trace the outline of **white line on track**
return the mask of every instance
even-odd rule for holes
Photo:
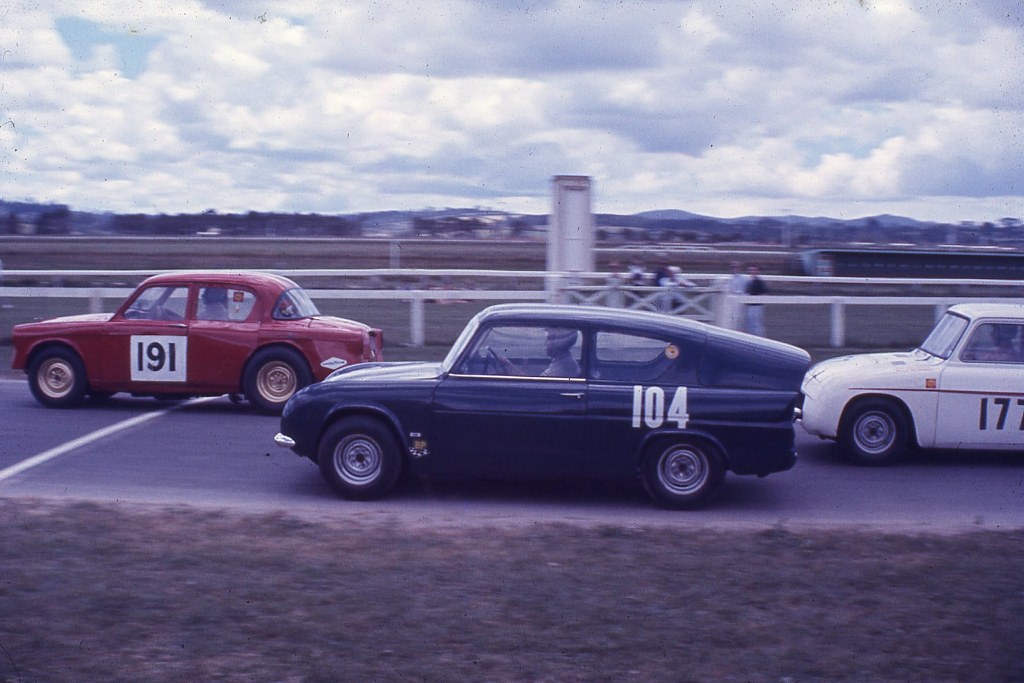
[[[51,449],[38,454],[0,471],[0,483],[27,470],[86,445],[152,420],[166,415],[177,410],[214,400],[221,397],[206,397],[191,400],[168,408],[134,417],[95,431]]]

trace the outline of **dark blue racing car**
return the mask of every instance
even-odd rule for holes
[[[655,502],[669,508],[694,508],[707,502],[719,488],[726,472],[762,476],[792,468],[796,461],[793,418],[801,381],[811,359],[805,351],[785,344],[666,315],[603,308],[531,304],[494,306],[473,317],[442,363],[366,363],[338,370],[322,382],[300,390],[286,404],[276,442],[317,463],[324,478],[345,498],[366,500],[386,495],[403,473],[429,478],[566,480],[638,477]]]

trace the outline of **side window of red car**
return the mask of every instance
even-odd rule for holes
[[[188,287],[156,286],[147,288],[138,295],[124,314],[125,319],[173,321],[184,319],[188,300]]]
[[[255,305],[255,295],[250,292],[244,290],[220,286],[211,286],[200,289],[196,316],[196,320],[241,322],[247,320]]]

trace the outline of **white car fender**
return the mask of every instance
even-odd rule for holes
[[[807,433],[827,438],[836,438],[843,413],[850,402],[861,396],[886,396],[903,403],[909,409],[919,441],[923,446],[933,439],[937,399],[937,380],[942,368],[941,360],[919,352],[856,355],[827,360],[812,367],[806,375],[802,387],[804,398],[800,422]]]

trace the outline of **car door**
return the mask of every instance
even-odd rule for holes
[[[188,358],[188,317],[190,309],[190,287],[183,285],[155,285],[141,290],[107,323],[104,336],[106,349],[101,362],[102,374],[96,384],[102,389],[140,391],[155,390],[168,391],[185,385],[189,377]]]
[[[934,430],[936,447],[954,448],[1005,449],[1024,449],[1024,325],[1008,322],[993,322],[977,325],[958,354],[950,358],[938,379],[939,398]]]
[[[190,385],[198,389],[233,391],[239,390],[244,363],[256,347],[259,330],[259,309],[256,296],[251,290],[235,285],[208,283],[198,288],[195,312],[188,324],[189,367],[191,368]]]
[[[707,391],[695,383],[695,372],[701,345],[623,330],[599,330],[594,334],[589,369],[589,404],[588,445],[585,461],[586,470],[594,477],[624,477],[634,473],[642,444],[651,432],[680,431],[686,429],[690,421],[691,403],[704,404]]]
[[[480,330],[464,357],[438,385],[433,402],[435,444],[433,466],[439,474],[464,477],[557,478],[578,476],[586,437],[587,384],[580,366],[583,334],[578,328],[544,326],[539,324],[506,324]]]

